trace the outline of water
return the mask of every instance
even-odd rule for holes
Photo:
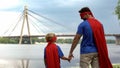
[[[0,44],[0,68],[22,68],[21,64],[22,65],[21,59],[24,59],[24,63],[26,64],[26,62],[29,58],[29,68],[45,68],[44,65],[44,58],[43,60],[44,53],[44,49],[46,45],[47,44],[31,45],[19,45],[18,47],[18,44]],[[112,44],[108,44],[108,47],[110,59],[112,63],[120,63],[120,54],[119,56],[120,52],[120,46],[118,45]],[[71,63],[70,63],[67,61],[61,60],[61,67],[64,68],[70,68],[79,66],[79,45],[78,45],[75,50],[74,53],[74,57],[71,61]],[[71,44],[58,44],[61,48],[65,56],[69,56],[68,55],[70,48]]]

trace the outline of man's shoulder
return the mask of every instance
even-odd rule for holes
[[[84,26],[88,24],[88,21],[87,20],[82,22],[78,25],[80,26]]]

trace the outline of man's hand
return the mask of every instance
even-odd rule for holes
[[[74,59],[74,57],[72,53],[70,53],[68,57],[70,60],[70,62],[73,57]]]

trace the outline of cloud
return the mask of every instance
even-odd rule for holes
[[[0,35],[2,35],[8,30],[13,29],[19,18],[20,13],[18,12],[10,12],[4,11],[0,11]]]
[[[20,0],[0,0],[0,10],[2,10],[12,8],[16,7],[22,4],[22,1]]]
[[[78,4],[82,4],[82,3],[86,1],[84,0],[54,0],[50,1],[46,0],[34,0],[34,2],[32,1],[30,2],[29,0],[27,4],[30,6],[36,8],[37,7],[38,8],[42,8],[55,7],[67,7],[74,6]],[[38,6],[38,4],[39,4],[39,5]],[[33,6],[31,6],[31,5],[32,5]]]
[[[55,1],[57,4],[57,6],[65,7],[66,6],[70,6],[68,7],[73,6],[86,0],[55,0]]]
[[[114,19],[114,14],[112,14],[114,10],[114,8],[117,3],[117,1],[115,0],[105,0],[107,1],[101,0],[91,0],[93,1],[89,0],[51,0],[53,1],[44,0],[4,0],[0,2],[0,6],[1,6],[3,7],[0,7],[0,11],[1,9],[5,9],[7,10],[5,14],[5,12],[3,13],[0,12],[1,17],[0,15],[1,20],[0,25],[2,30],[3,32],[4,28],[3,30],[2,28],[8,26],[6,25],[10,24],[11,19],[12,20],[16,21],[16,16],[19,14],[15,15],[14,13],[7,11],[9,10],[16,12],[19,12],[17,11],[20,7],[23,8],[25,3],[28,5],[28,9],[29,9],[37,13],[49,18],[58,22],[61,24],[66,25],[64,26],[65,28],[67,24],[69,26],[67,27],[72,27],[73,30],[68,29],[70,30],[67,31],[71,31],[75,32],[78,24],[82,21],[79,16],[78,11],[80,9],[85,6],[91,7],[90,8],[93,12],[96,18],[100,20],[103,24],[105,27],[105,31],[110,33],[114,33],[114,32],[116,33],[118,31],[119,33],[118,29],[120,29],[116,27],[114,30],[109,28],[110,27],[115,26],[119,23],[116,24],[117,21],[116,16]],[[52,27],[53,26],[49,26],[47,27],[49,28],[43,27],[41,27],[40,30],[42,31],[42,28],[46,29],[44,30],[43,31],[47,30],[50,31],[47,29]],[[9,3],[13,3],[14,4],[9,5]],[[38,24],[41,26],[43,26],[42,24]],[[22,1],[26,1],[27,2],[22,2]],[[2,4],[2,3],[6,3],[3,5]],[[6,22],[6,24],[4,23],[2,22]],[[14,3],[12,2],[14,1]],[[35,20],[34,22],[36,22]],[[47,23],[49,23],[48,21]],[[53,23],[51,24],[53,25]],[[43,24],[45,25],[47,24]],[[7,13],[8,12],[10,13]],[[11,13],[13,14],[10,14]]]

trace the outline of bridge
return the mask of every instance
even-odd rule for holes
[[[54,31],[54,29],[56,29],[59,28],[59,30],[61,30],[65,32],[61,32],[62,34],[57,34],[57,37],[73,37],[76,36],[74,34],[65,34],[66,31],[63,30],[67,29],[67,32],[68,30],[71,30],[70,28],[68,29],[66,25],[65,26],[59,23],[60,23],[39,14],[38,14],[30,10],[29,10],[26,8],[26,5],[24,11],[23,11],[23,15],[21,15],[22,17],[20,17],[20,19],[18,20],[17,24],[16,23],[13,29],[11,29],[14,26],[12,25],[12,27],[11,27],[7,31],[5,31],[5,33],[3,34],[3,36],[0,36],[0,37],[3,37],[3,38],[20,38],[20,40],[19,40],[19,44],[21,44],[22,43],[22,37],[29,37],[30,43],[31,44],[31,38],[33,38],[33,37],[45,37],[45,35],[39,35],[42,31],[44,34],[47,34],[45,33],[46,30],[47,32],[54,32],[54,33],[57,33],[55,31],[58,31],[58,30],[56,30]],[[16,52],[16,50],[14,50],[14,52],[11,52],[13,49],[11,49],[10,51],[7,51],[7,50],[10,50],[6,48],[6,46],[5,45],[3,51],[0,52],[0,54],[3,54],[4,51],[6,54],[0,56],[0,58],[5,58],[6,57],[6,58],[10,58],[11,59],[11,58],[16,58],[17,57],[19,59],[21,60],[22,59],[22,68],[29,68],[29,59],[31,59],[31,57],[30,56],[34,56],[37,57],[37,59],[39,59],[39,56],[31,55],[31,53],[30,53],[30,56],[27,55],[25,54],[29,54],[28,52],[24,52],[24,50],[21,49],[20,50],[18,49],[19,51],[17,51],[22,53],[18,53]],[[16,29],[17,25],[19,25],[19,22],[21,22],[21,20],[24,20],[22,21],[22,28],[21,28],[21,33],[20,33],[20,36],[14,36],[14,35],[11,35],[13,31],[15,31],[15,29]],[[105,34],[105,36],[112,36],[116,38],[116,43],[117,45],[120,45],[120,34]],[[30,25],[29,24],[30,24],[30,21],[32,21],[32,24],[38,32],[39,34],[38,35],[32,35],[31,32],[34,30],[30,31]],[[25,32],[28,32],[28,35],[23,35],[24,25],[25,25],[25,23],[27,24],[27,29],[29,30]],[[41,18],[38,18],[38,16],[41,17],[44,19],[48,20],[49,22],[47,22],[46,21],[45,22],[40,20]],[[15,56],[12,56],[12,55],[17,53],[17,54],[22,54],[21,56],[24,56],[22,58],[21,57],[19,57],[20,55],[19,56],[17,55],[16,57]],[[33,51],[33,50],[37,50],[33,48],[33,46],[30,47],[32,48],[31,50],[32,50],[33,53],[32,54],[35,54],[36,52]],[[24,64],[24,60],[26,58],[28,59],[26,63],[27,65]],[[10,29],[12,30],[11,33],[8,34],[8,35],[6,35],[8,32],[10,32]],[[36,21],[33,20],[33,19],[30,20],[30,18],[33,18],[36,19]],[[24,46],[19,46],[19,47],[22,47],[23,48]],[[33,15],[36,15],[37,17],[33,16]],[[30,51],[30,49],[28,48],[29,50],[26,51]],[[65,28],[65,29],[61,29],[61,28]],[[8,55],[12,57],[8,57]],[[37,22],[36,25],[35,22]],[[49,23],[49,22],[52,22],[52,23]],[[48,31],[50,29],[51,31]],[[17,30],[17,31],[20,31],[20,30]],[[29,12],[31,12],[30,14]],[[31,13],[33,13],[32,15]],[[39,24],[38,22],[40,22]],[[48,27],[46,27],[47,25]],[[27,48],[27,46],[25,46]],[[34,46],[36,48],[36,46]],[[38,49],[38,51],[40,50]],[[43,49],[42,51],[44,51]],[[16,53],[14,53],[15,51]],[[25,53],[24,55],[23,53]],[[41,27],[44,26],[44,27]],[[53,27],[56,26],[56,27]],[[41,46],[38,46],[41,47]],[[30,11],[28,12],[28,11]],[[28,15],[30,15],[28,16]],[[22,18],[24,18],[22,19]],[[56,28],[56,27],[58,27]],[[7,47],[9,47],[7,46]],[[0,49],[0,50],[2,50]],[[29,19],[29,20],[28,19]],[[33,22],[34,22],[34,23]],[[53,25],[54,24],[54,25]],[[45,31],[44,31],[45,30]],[[17,46],[18,47],[18,46]],[[1,48],[1,47],[0,47]],[[10,54],[10,55],[9,55]],[[36,59],[36,58],[35,59]],[[25,67],[26,66],[26,67]]]
[[[115,38],[116,42],[115,40],[116,44],[116,45],[120,45],[120,34],[105,34],[105,36],[111,36],[115,37]]]
[[[107,36],[111,36],[115,37],[115,38],[116,42],[115,40],[116,44],[116,45],[120,45],[120,34],[105,34],[106,38]],[[74,34],[57,34],[57,37],[74,37],[76,35]],[[34,35],[28,36],[30,35],[25,35],[22,37],[32,37],[30,38],[39,37],[45,37],[45,35]],[[8,38],[20,38],[20,36],[3,36],[1,37]]]
[[[57,22],[53,20],[42,15],[36,13],[30,10],[29,11],[25,5],[24,10],[22,15],[19,16],[21,16],[17,23],[17,24],[15,24],[14,28],[12,29],[11,28],[14,26],[12,24],[12,27],[11,27],[6,31],[4,32],[6,33],[2,34],[6,36],[0,36],[3,37],[12,38],[16,38],[16,37],[20,38],[19,44],[21,44],[22,38],[23,37],[28,37],[29,35],[30,39],[32,37],[45,37],[46,32],[45,32],[46,30],[48,34],[48,32],[52,32],[56,33],[56,31],[59,32],[62,30],[63,32],[60,33],[62,34],[57,34],[57,37],[72,37],[76,35],[72,34],[66,34],[64,33],[71,30],[72,32],[72,29],[67,27],[67,26],[64,25],[59,23],[60,22]],[[17,36],[11,35],[14,30],[15,32],[15,30],[17,26],[18,25],[20,25],[19,22],[20,24],[22,19],[22,26],[20,36]],[[105,34],[105,36],[111,36],[115,37],[116,41],[116,44],[119,45],[120,45],[120,34]],[[32,35],[31,31],[32,32],[35,30],[30,31],[30,23],[35,29],[36,30],[37,30],[39,34],[35,35]],[[28,32],[28,35],[23,35],[23,33],[25,22],[27,25],[27,31],[25,32]],[[44,20],[41,21],[40,19],[42,18],[46,20],[48,21],[42,21]],[[44,34],[40,35],[38,35],[42,32]],[[6,35],[8,32],[12,32],[10,33],[7,35]],[[10,31],[10,29],[13,30],[11,31]],[[51,31],[49,31],[50,28]],[[33,18],[35,19],[30,19]],[[19,31],[21,30],[16,30]],[[40,18],[38,18],[39,16]],[[37,21],[34,21],[35,20]],[[57,27],[54,27],[55,26]],[[67,31],[64,31],[65,30]]]

